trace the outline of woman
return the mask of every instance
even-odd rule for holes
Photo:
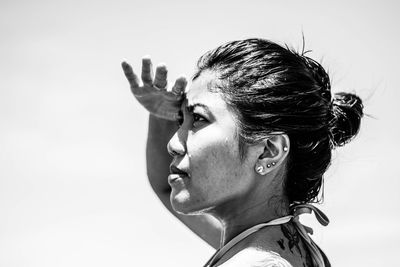
[[[338,93],[332,99],[329,78],[321,65],[303,54],[299,54],[267,40],[257,39],[248,39],[228,43],[208,52],[200,58],[190,89],[185,93],[186,81],[183,77],[177,80],[171,91],[167,91],[167,68],[163,65],[159,65],[153,80],[151,60],[144,57],[142,68],[142,87],[129,65],[124,62],[123,68],[135,97],[150,113],[147,149],[147,169],[150,182],[155,192],[169,210],[204,240],[218,250],[205,266],[330,266],[326,256],[308,236],[310,229],[300,224],[297,217],[302,213],[314,211],[317,218],[324,226],[329,222],[326,216],[309,203],[317,201],[323,181],[323,175],[330,163],[332,149],[347,143],[357,134],[363,112],[362,100],[354,94]],[[220,221],[220,229],[210,220],[210,216]]]

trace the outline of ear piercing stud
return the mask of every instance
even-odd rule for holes
[[[276,162],[271,162],[271,164],[267,164],[267,168],[271,168],[269,167],[274,166],[276,165]]]
[[[288,151],[288,147],[286,146],[284,146],[283,149],[286,153]]]
[[[263,170],[264,172],[264,167],[261,165],[257,165],[255,169],[257,173],[262,174]],[[276,162],[271,162],[271,164],[267,164],[266,166],[267,168],[271,168],[271,167],[276,165]]]
[[[264,170],[263,166],[260,165],[256,167],[256,171],[257,173],[262,174],[262,173]]]

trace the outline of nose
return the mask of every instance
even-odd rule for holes
[[[179,139],[179,129],[172,137],[169,141],[167,145],[167,149],[169,154],[174,157],[177,156],[181,156],[185,155],[186,151],[185,146],[183,140],[182,141],[180,137]]]

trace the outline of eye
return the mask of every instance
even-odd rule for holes
[[[179,112],[178,117],[176,121],[178,127],[180,128],[183,124],[185,120],[191,120],[192,126],[193,127],[199,127],[204,123],[208,122],[208,120],[203,116],[199,114],[195,113],[190,113],[184,116],[182,112]]]
[[[197,124],[205,122],[207,122],[207,119],[202,116],[202,115],[195,113],[193,113],[193,123],[194,125]]]

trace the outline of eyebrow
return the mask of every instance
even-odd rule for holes
[[[207,105],[200,103],[196,103],[192,105],[189,105],[185,108],[190,112],[194,112],[192,111],[196,108],[194,107],[201,107],[207,111],[207,112],[211,112],[210,111]]]

